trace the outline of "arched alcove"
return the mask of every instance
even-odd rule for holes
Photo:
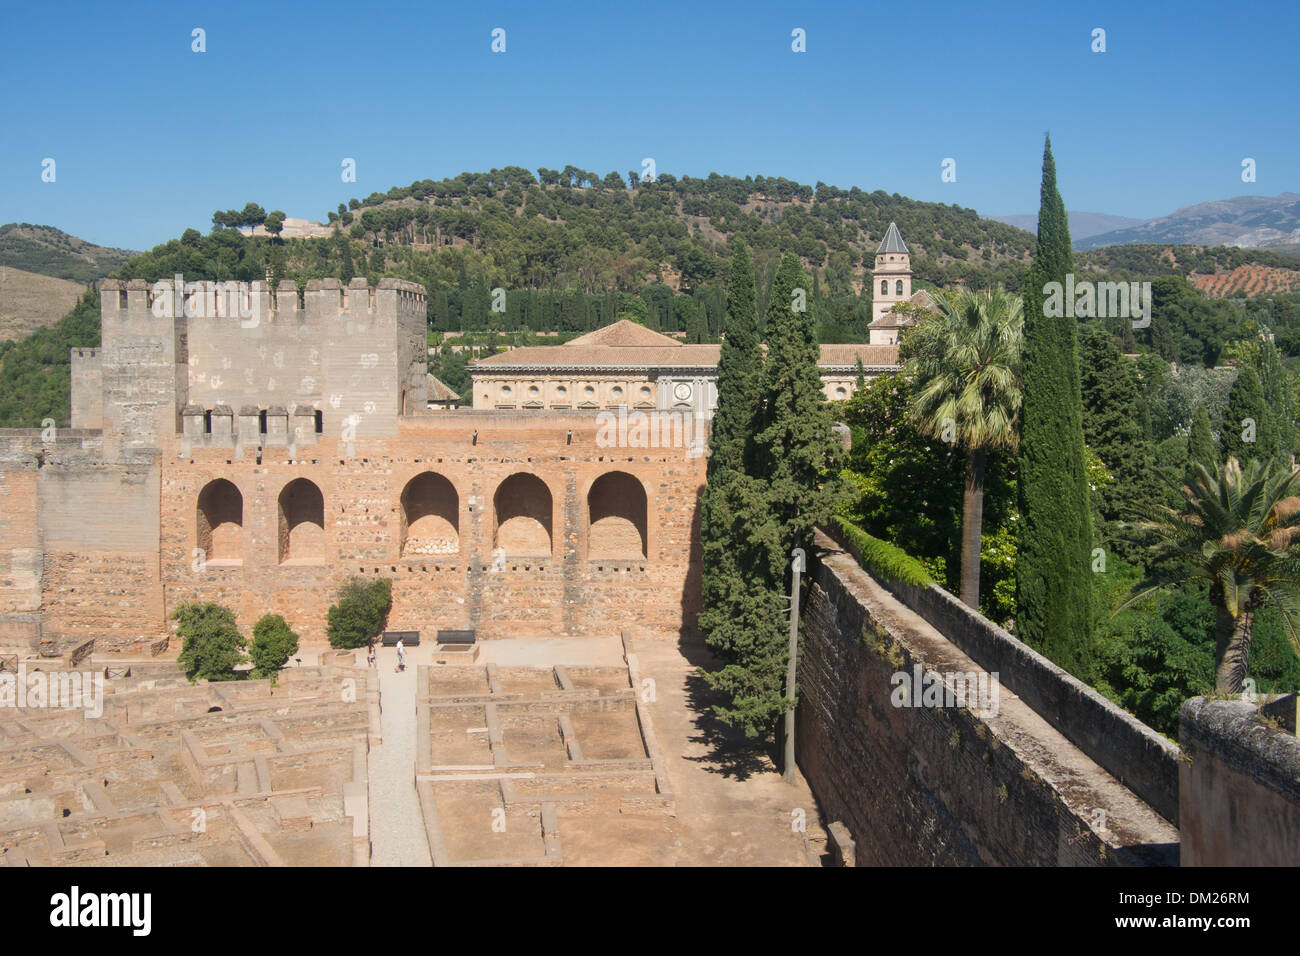
[[[449,555],[459,553],[459,500],[457,490],[446,477],[432,472],[424,472],[414,477],[406,484],[401,496],[401,525],[400,552],[402,556]]]
[[[599,477],[593,484],[587,496],[588,510],[588,559],[627,559],[644,558],[647,553],[647,496],[641,482],[631,475],[623,472],[610,472]]]
[[[242,561],[242,517],[243,505],[242,494],[233,483],[225,479],[216,479],[204,486],[197,499],[197,547],[203,550],[205,561]]]
[[[549,556],[552,552],[552,495],[546,484],[537,476],[518,472],[504,480],[495,493],[493,503],[495,516],[494,547],[503,549],[508,558],[528,556]]]
[[[324,513],[323,495],[318,487],[308,479],[298,478],[288,483],[281,491],[278,501],[278,554],[280,563],[313,563],[323,561],[325,556]]]

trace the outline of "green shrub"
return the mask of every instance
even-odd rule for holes
[[[202,604],[189,603],[178,606],[172,617],[179,622],[178,635],[184,640],[178,659],[178,664],[191,682],[201,679],[213,681],[237,680],[240,676],[233,668],[244,660],[242,650],[247,642],[239,632],[235,618],[229,609],[211,602]]]
[[[842,516],[834,516],[832,519],[846,540],[850,550],[863,568],[888,580],[924,588],[933,583],[933,579],[922,563],[893,544],[874,537],[859,528]]]
[[[327,630],[330,646],[338,648],[357,648],[366,646],[381,633],[392,604],[391,581],[385,578],[369,580],[353,576],[340,588],[336,603],[329,609]]]
[[[299,648],[299,636],[291,630],[282,616],[277,614],[266,614],[254,626],[253,640],[250,649],[250,656],[255,666],[253,673],[254,678],[270,678],[273,683],[279,671]]]

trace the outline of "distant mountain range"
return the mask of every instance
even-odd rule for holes
[[[1244,196],[1181,207],[1167,216],[1144,221],[1114,215],[1070,211],[1069,216],[1074,248],[1079,251],[1124,244],[1183,244],[1267,249],[1294,254],[1300,246],[1300,194],[1286,192],[1274,197]],[[1021,215],[984,217],[1036,232],[1037,215]]]
[[[1166,216],[1135,226],[1089,236],[1074,243],[1077,249],[1086,249],[1109,245],[1140,243],[1170,243],[1233,246],[1248,248],[1280,249],[1300,244],[1300,194],[1283,193],[1275,197],[1244,196],[1183,207]]]
[[[1068,211],[1071,236],[1077,246],[1080,239],[1086,238],[1143,224],[1145,220],[1109,214],[1077,211]],[[994,216],[983,217],[1015,226],[1030,232],[1037,233],[1037,214],[1022,214],[1020,215]]]

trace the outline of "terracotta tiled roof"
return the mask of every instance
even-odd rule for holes
[[[599,346],[672,347],[681,347],[682,343],[629,320],[623,319],[569,341],[565,346]]]
[[[427,396],[429,401],[459,401],[461,397],[443,382],[432,374],[427,374]]]
[[[899,364],[898,347],[893,345],[842,344],[840,345],[822,345],[819,363],[822,367],[855,366],[859,356],[864,366],[895,366]]]
[[[580,345],[574,340],[562,346],[529,346],[481,359],[471,364],[471,374],[476,370],[490,371],[496,367],[511,368],[529,366],[540,368],[581,367],[685,367],[705,369],[716,369],[720,356],[721,345],[627,346],[597,345]],[[850,344],[846,345],[822,345],[819,365],[825,366],[854,366],[860,355],[865,366],[893,366],[898,364],[897,346]]]
[[[685,345],[677,343],[668,346],[656,345],[581,345],[574,340],[562,346],[528,346],[480,359],[470,365],[471,369],[524,366],[553,367],[581,366],[692,367],[709,368],[718,365],[721,345]]]

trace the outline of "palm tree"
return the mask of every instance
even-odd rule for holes
[[[1295,491],[1300,468],[1251,459],[1244,467],[1235,458],[1211,472],[1201,463],[1189,464],[1190,479],[1182,490],[1185,500],[1181,511],[1161,505],[1157,519],[1132,524],[1128,527],[1155,537],[1152,565],[1180,568],[1209,581],[1209,597],[1216,615],[1216,692],[1227,695],[1240,695],[1247,673],[1254,618],[1258,609],[1266,604],[1274,606],[1296,651],[1300,653],[1296,624],[1300,623],[1300,498]],[[1150,595],[1184,581],[1166,579],[1135,593],[1115,613]]]
[[[1000,289],[978,293],[963,289],[937,296],[938,314],[922,320],[905,334],[901,350],[909,376],[915,381],[914,419],[919,429],[966,451],[961,553],[961,601],[978,611],[985,465],[989,452],[1016,449],[1018,442],[1018,418],[1022,396],[1019,377],[1020,358],[1023,339],[1022,299]]]

